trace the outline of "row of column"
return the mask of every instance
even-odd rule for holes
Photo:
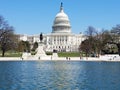
[[[68,37],[66,36],[53,36],[51,37],[52,43],[53,44],[58,44],[56,45],[60,44],[58,45],[63,44],[67,44],[68,42]]]

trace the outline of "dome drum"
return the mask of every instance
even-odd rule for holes
[[[72,27],[68,24],[57,24],[51,27],[59,27],[57,28],[64,27]]]
[[[59,23],[65,24],[69,24],[70,25],[69,21],[64,19],[65,20],[58,20],[58,19],[54,21],[54,24],[61,24]]]
[[[53,29],[55,30],[51,33],[70,33],[70,29],[66,30],[68,29],[61,29],[63,30],[59,29]]]
[[[62,33],[60,32],[65,33],[70,33],[71,31],[71,27],[69,26],[63,25],[65,26],[53,26],[52,29],[53,27],[53,32],[51,33]]]

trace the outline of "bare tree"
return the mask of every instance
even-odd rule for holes
[[[120,24],[116,25],[116,26],[112,28],[111,33],[113,33],[119,35],[120,35]]]
[[[111,39],[111,37],[108,31],[106,30],[102,30],[102,32],[98,32],[94,27],[90,26],[89,26],[86,32],[87,39],[86,40],[82,42],[81,47],[80,49],[84,51],[84,53],[86,48],[88,51],[85,51],[88,52],[89,51],[89,54],[93,54],[94,56],[98,56],[99,58],[99,56],[102,52],[104,50],[105,46]],[[82,49],[83,47],[84,49]]]
[[[85,52],[86,57],[88,57],[91,52],[91,45],[89,44],[89,40],[87,39],[83,41],[82,42],[79,49],[84,52]]]
[[[3,58],[6,51],[15,47],[15,38],[14,31],[13,27],[8,25],[8,24],[1,15],[0,18],[0,47],[2,51],[2,54]]]
[[[120,56],[120,25],[116,25],[116,27],[113,27],[111,31],[105,30],[104,29],[100,32],[97,31],[94,27],[90,26],[88,28],[86,32],[86,35],[87,39],[81,43],[80,47],[79,49],[88,54],[96,54],[98,56],[101,54],[103,53],[101,52],[108,53],[110,52],[110,49],[109,48],[113,47],[113,43],[115,48],[115,44],[118,49],[118,53]]]
[[[110,43],[112,43],[116,45],[118,49],[118,53],[120,57],[120,24],[116,25],[116,26],[112,28],[111,32],[112,40]]]
[[[18,51],[21,52],[30,52],[30,43],[27,41],[19,41],[18,46]]]
[[[90,52],[89,50],[90,54],[92,53],[95,54],[96,53],[96,49],[97,39],[94,37],[96,37],[98,33],[96,29],[92,26],[89,26],[86,32],[87,39],[87,43],[89,43],[86,45],[89,45]]]

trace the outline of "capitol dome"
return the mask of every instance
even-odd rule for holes
[[[63,6],[61,2],[60,11],[56,16],[52,27],[52,33],[71,33],[71,27],[69,19],[67,15],[67,14],[64,13]]]

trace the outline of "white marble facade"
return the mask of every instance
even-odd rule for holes
[[[84,35],[80,33],[81,34],[73,34],[71,31],[71,27],[69,19],[66,13],[64,13],[63,6],[62,4],[61,4],[59,13],[57,14],[53,23],[52,29],[52,33],[48,34],[43,34],[43,42],[45,46],[44,49],[46,51],[53,52],[51,51],[56,50],[62,52],[71,52],[75,51],[74,52],[78,51],[79,46],[84,39],[85,39]],[[21,40],[25,40],[24,39],[28,41],[32,44],[35,42],[40,42],[39,38],[39,34],[37,35],[30,35],[32,36],[26,35],[24,36],[25,35],[21,35],[21,36]],[[23,39],[22,37],[23,37],[24,37]]]

